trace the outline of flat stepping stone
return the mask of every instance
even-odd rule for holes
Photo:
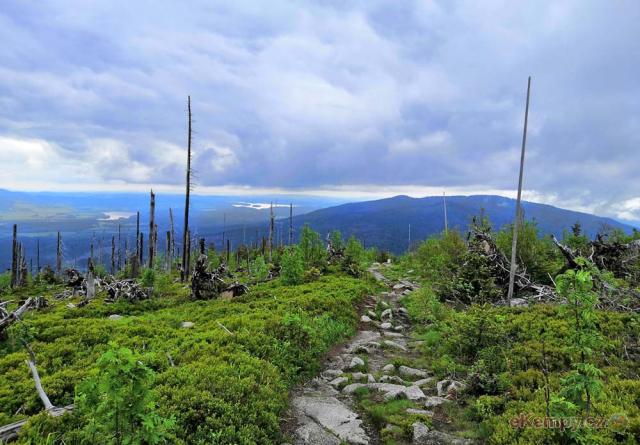
[[[413,368],[406,366],[400,366],[398,369],[398,373],[402,376],[412,378],[424,378],[428,377],[428,373],[426,371],[419,369]]]
[[[442,397],[436,396],[429,396],[431,397],[427,397],[424,403],[425,408],[432,408],[440,406],[444,404],[445,403],[449,402],[449,400]]]
[[[345,405],[334,397],[311,397],[304,396],[293,399],[293,407],[297,412],[311,419],[317,424],[332,434],[340,440],[353,445],[369,445],[369,438],[361,426],[362,422],[356,413],[352,411]],[[332,444],[335,442],[300,442],[303,444],[315,445],[325,443]],[[307,433],[312,429],[306,429]]]
[[[406,352],[407,350],[405,347],[396,342],[390,340],[387,340],[383,341],[383,344],[389,347],[397,349]]]
[[[342,376],[338,377],[337,377],[329,382],[329,384],[335,388],[338,388],[343,385],[347,383],[350,380],[346,377]]]
[[[431,386],[431,385],[435,380],[435,378],[433,377],[426,377],[428,378],[421,379],[414,382],[412,383],[415,385],[421,387],[427,386],[427,385]]]
[[[424,399],[425,395],[419,387],[415,386],[408,386],[386,383],[373,383],[365,384],[355,383],[346,386],[343,390],[343,393],[348,394],[353,394],[357,389],[366,387],[384,393],[384,400],[402,399],[403,398],[415,401]]]

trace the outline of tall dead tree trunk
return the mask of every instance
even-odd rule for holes
[[[173,213],[171,208],[169,208],[170,229],[171,241],[170,247],[171,249],[171,257],[170,270],[172,270],[173,266],[173,261],[176,256],[175,241],[175,235],[174,224]]]
[[[121,226],[119,223],[118,228],[117,249],[117,271],[121,270],[121,259],[122,254],[121,245]]]
[[[516,261],[517,245],[518,231],[521,214],[521,197],[523,178],[523,173],[525,154],[529,106],[531,80],[530,75],[528,79],[524,125],[521,152],[518,188],[516,204],[516,212],[513,231],[512,242],[511,262],[510,267],[509,285],[507,299],[508,306],[511,306],[511,300],[513,296],[515,276],[516,272]]]
[[[230,248],[231,250],[230,243],[230,239],[227,238],[226,243],[226,263],[229,264],[230,256]]]
[[[40,272],[40,245],[39,238],[37,239],[36,250],[36,266],[37,274],[41,273]]]
[[[18,253],[17,230],[17,224],[14,224],[12,234],[12,254],[11,271],[10,284],[11,288],[15,288],[17,286],[18,278]]]
[[[116,253],[115,240],[115,236],[112,236],[111,249],[111,274],[115,276],[116,268],[116,259],[115,257]]]
[[[171,238],[171,232],[169,229],[166,233],[165,259],[165,270],[170,273],[173,260],[171,246],[172,239]]]
[[[60,278],[62,273],[62,245],[61,234],[58,230],[57,235],[57,240],[56,261],[56,275],[59,279]]]
[[[270,214],[269,235],[269,242],[268,246],[269,250],[269,262],[273,261],[272,260],[273,241],[274,233],[274,217],[273,208],[273,204],[271,201],[270,210]]]
[[[149,226],[149,250],[148,267],[153,269],[155,257],[155,249],[156,245],[155,238],[155,195],[151,189],[150,198],[150,210],[149,214],[150,219]]]
[[[19,248],[20,258],[20,269],[18,285],[21,287],[25,287],[27,284],[28,270],[27,266],[26,255],[24,251],[24,247],[21,243]]]
[[[137,211],[136,216],[136,255],[139,259],[140,253],[140,245],[139,241],[140,237],[140,213],[141,212]]]
[[[181,281],[185,282],[189,275],[190,250],[189,227],[189,208],[190,200],[191,178],[191,154],[192,132],[192,126],[191,103],[190,96],[188,96],[188,132],[187,155],[186,183],[185,196],[184,222],[183,233],[183,252],[181,276]]]
[[[139,264],[142,265],[144,264],[144,254],[143,256],[144,248],[144,235],[141,231],[140,235],[139,244]]]

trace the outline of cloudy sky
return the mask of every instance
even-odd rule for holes
[[[0,9],[0,188],[27,190],[141,190],[150,187],[179,191],[184,179],[187,95],[191,94],[194,117],[194,152],[199,193],[291,191],[359,196],[488,192],[515,195],[527,76],[533,77],[525,188],[529,199],[631,220],[640,220],[640,4],[637,0],[603,1],[371,1],[134,1],[41,1],[3,0]]]

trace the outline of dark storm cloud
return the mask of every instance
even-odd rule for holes
[[[475,191],[513,189],[516,180],[527,75],[534,76],[525,188],[530,198],[629,219],[640,219],[639,145],[640,141],[640,27],[640,3],[631,0],[611,3],[591,1],[545,2],[474,1],[366,2],[193,2],[186,8],[173,2],[4,2],[0,7],[0,171],[7,187],[25,188],[34,182],[56,184],[104,183],[181,184],[184,157],[186,96],[192,94],[195,120],[195,155],[200,186],[230,185],[295,189],[384,186],[428,187]]]

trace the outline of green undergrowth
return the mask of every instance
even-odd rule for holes
[[[370,281],[333,273],[311,283],[294,286],[283,285],[279,280],[254,286],[248,294],[233,300],[190,301],[188,288],[176,283],[163,283],[162,292],[153,299],[132,304],[125,302],[106,304],[99,299],[80,309],[68,309],[65,300],[41,311],[30,311],[22,322],[11,327],[8,339],[0,343],[0,425],[39,413],[43,409],[25,362],[27,355],[19,339],[26,339],[34,350],[43,385],[55,406],[62,406],[73,403],[76,386],[95,368],[97,359],[108,349],[110,342],[133,350],[156,375],[154,386],[160,415],[176,419],[176,443],[213,444],[271,444],[280,441],[279,417],[286,406],[288,391],[294,384],[316,372],[322,355],[335,343],[354,333],[357,322],[356,306],[375,285]],[[81,427],[72,414],[54,419],[41,415],[33,417],[22,437],[24,444],[33,437],[52,437],[59,443],[77,443],[77,433]],[[181,328],[183,321],[194,322],[193,328]],[[111,314],[122,315],[120,320],[108,319]]]
[[[640,363],[628,354],[637,354],[638,337],[640,333],[640,318],[639,314],[596,310],[597,329],[602,340],[601,345],[592,360],[601,371],[603,391],[594,398],[591,416],[598,425],[593,428],[544,428],[522,422],[522,413],[530,419],[547,416],[547,406],[552,417],[585,418],[561,397],[572,373],[572,323],[560,305],[541,304],[522,308],[497,307],[490,305],[472,305],[464,310],[458,310],[440,302],[432,290],[427,286],[403,300],[414,321],[416,339],[424,341],[417,364],[432,370],[438,378],[457,378],[468,383],[468,388],[459,401],[460,411],[450,418],[462,428],[471,429],[474,436],[490,444],[614,444],[618,443],[631,444],[640,442]],[[636,347],[629,351],[629,345]]]

